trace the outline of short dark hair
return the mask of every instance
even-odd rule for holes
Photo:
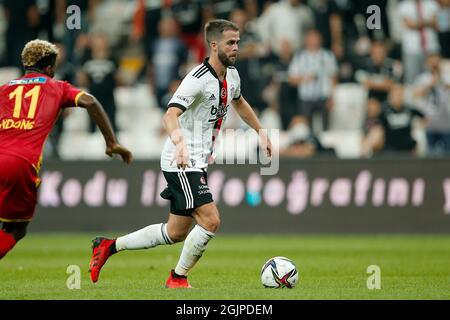
[[[206,42],[210,45],[211,41],[218,40],[222,37],[222,33],[229,30],[235,31],[239,31],[239,27],[234,23],[230,21],[222,19],[215,19],[217,20],[212,20],[207,23],[205,27],[205,32]]]
[[[56,54],[52,54],[50,55],[45,57],[38,61],[33,67],[37,68],[42,70],[47,67],[54,67],[56,64],[57,56]]]

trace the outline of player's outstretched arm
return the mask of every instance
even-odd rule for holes
[[[244,121],[246,123],[257,132],[260,138],[260,142],[262,147],[265,151],[268,157],[272,157],[272,145],[270,140],[264,131],[259,120],[251,107],[248,102],[244,99],[242,95],[236,100],[232,100],[232,104],[239,115]]]
[[[91,118],[93,119],[100,129],[104,137],[106,144],[106,149],[105,153],[109,156],[112,157],[113,154],[119,154],[124,162],[129,164],[132,160],[132,153],[127,149],[119,144],[115,135],[108,117],[99,101],[93,96],[85,93],[80,96],[78,100],[78,106],[85,108],[88,112]]]

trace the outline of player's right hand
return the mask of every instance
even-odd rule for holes
[[[128,149],[124,147],[119,144],[113,144],[115,145],[107,146],[105,153],[112,158],[113,154],[119,154],[124,162],[128,164],[130,164],[132,160],[132,154]]]
[[[183,171],[186,167],[190,166],[189,161],[189,153],[186,145],[183,140],[182,142],[177,143],[176,146],[175,156],[172,162],[176,161],[178,169],[182,169]]]

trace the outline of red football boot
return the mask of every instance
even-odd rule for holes
[[[110,256],[117,252],[115,246],[115,239],[109,239],[102,237],[97,237],[92,240],[92,247],[93,251],[89,270],[91,277],[92,282],[97,282],[99,277],[100,271],[103,266],[106,262]]]
[[[166,288],[192,288],[188,282],[187,277],[188,276],[185,276],[177,275],[174,270],[171,270],[170,276],[166,282]]]

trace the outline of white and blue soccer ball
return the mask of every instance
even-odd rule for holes
[[[261,281],[264,287],[269,288],[294,288],[298,282],[299,276],[297,269],[293,261],[285,257],[278,256],[270,259],[263,265],[261,272]]]

